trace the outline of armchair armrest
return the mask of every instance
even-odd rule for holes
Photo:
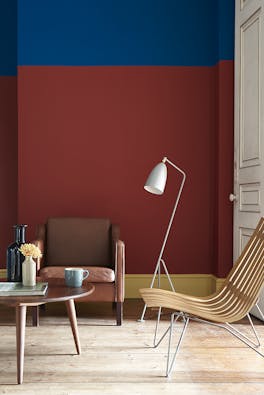
[[[124,296],[125,288],[124,284],[125,278],[125,245],[123,241],[119,240],[116,242],[115,259],[115,271],[116,293],[116,302],[123,302],[124,300]]]

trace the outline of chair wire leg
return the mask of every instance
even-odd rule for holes
[[[252,341],[249,341],[245,340],[245,336],[244,335],[240,336],[240,332],[239,331],[235,331],[239,333],[239,334],[236,333],[228,327],[222,326],[224,328],[230,333],[233,335],[249,347],[257,353],[263,357],[264,357],[264,354],[258,350],[257,350],[255,345],[253,346],[251,345]]]
[[[257,343],[255,343],[248,337],[237,329],[232,325],[228,323],[226,323],[227,326],[232,329],[232,331],[245,339],[253,345],[253,347],[259,347],[260,345],[260,341],[257,333],[251,318],[248,312],[247,317],[249,321],[253,332],[257,341]]]
[[[161,309],[162,309],[160,306],[158,313],[158,317],[156,321],[155,331],[154,336],[154,346],[155,348],[159,346],[159,345],[165,337],[169,331],[171,326],[171,323],[162,335],[158,341],[156,341],[157,337],[157,334],[160,321]],[[175,323],[181,316],[182,318],[182,313],[175,313],[176,317],[177,316],[174,321]]]
[[[249,313],[247,315],[253,331],[255,336],[257,340],[257,347],[259,347],[261,345],[259,337],[257,333],[254,325]]]
[[[161,310],[161,306],[159,309],[154,338],[154,347],[157,347],[161,342],[169,331],[169,337],[167,357],[166,377],[169,377],[173,367],[176,357],[178,353],[184,336],[190,319],[195,321],[202,322],[225,329],[226,330],[242,342],[261,356],[264,357],[264,353],[263,353],[255,348],[260,347],[260,341],[252,320],[249,314],[247,314],[247,317],[258,343],[256,344],[250,339],[242,333],[229,323],[222,324],[209,321],[196,317],[190,316],[182,312],[176,312],[171,315],[171,320],[170,325],[160,338],[158,342],[156,342],[158,328],[160,320]],[[172,335],[174,324],[182,316],[184,323],[183,328],[175,350],[174,354],[171,359],[171,345]],[[256,306],[264,320],[264,315],[257,304]]]
[[[170,360],[171,358],[170,357],[171,341],[172,337],[173,325],[175,321],[175,314],[174,312],[171,316],[171,321],[169,339],[168,349],[167,358],[166,377],[169,377],[170,374],[172,369],[177,355],[179,350],[184,336],[189,322],[189,317],[187,317],[183,314],[182,316],[184,321],[184,325],[177,344],[176,349],[173,356],[171,362]],[[177,320],[179,316],[180,315],[178,315]]]
[[[258,350],[256,349],[256,345],[253,346],[252,344],[254,344],[251,340],[249,341],[245,339],[247,339],[245,335],[242,334],[228,323],[223,324],[219,324],[195,317],[191,317],[192,320],[200,322],[204,322],[210,325],[216,326],[222,328],[226,330],[241,341],[250,348],[263,357],[264,357],[264,354]]]
[[[258,347],[261,345],[260,340],[254,325],[249,313],[248,312],[247,317],[250,323],[252,329],[257,340],[257,344],[255,343],[245,335],[239,331],[231,325],[227,323],[225,324],[230,327],[231,327],[233,331],[237,333],[241,336],[243,337],[248,341],[252,343],[254,347]],[[264,321],[264,316],[258,304],[256,303],[255,307],[257,308],[259,312],[263,319]]]
[[[264,315],[259,306],[257,302],[256,304],[256,307],[258,310],[264,322]]]
[[[159,325],[160,320],[161,310],[163,308],[159,307],[158,316],[156,322],[154,337],[153,343],[155,348],[156,347],[160,344],[161,339],[157,344],[156,341],[157,333]],[[164,335],[165,337],[165,334]]]

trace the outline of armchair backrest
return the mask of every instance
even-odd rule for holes
[[[49,218],[46,227],[46,250],[45,265],[50,266],[106,266],[113,267],[113,245],[119,236],[119,227],[116,225],[113,227],[109,219],[95,218],[72,218],[63,217],[59,218]]]

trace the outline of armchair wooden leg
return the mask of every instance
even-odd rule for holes
[[[39,306],[32,306],[32,326],[37,326],[35,327],[39,326]]]
[[[122,325],[123,315],[123,302],[116,302],[116,318],[117,326],[121,326]]]

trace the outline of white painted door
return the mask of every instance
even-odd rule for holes
[[[253,232],[260,217],[264,215],[264,99],[264,28],[263,19],[264,0],[236,0],[235,43],[235,142],[234,165],[234,192],[230,200],[234,199],[234,262],[237,258]],[[264,312],[264,292],[261,294],[260,307]],[[259,313],[254,309],[253,314],[259,317]]]

